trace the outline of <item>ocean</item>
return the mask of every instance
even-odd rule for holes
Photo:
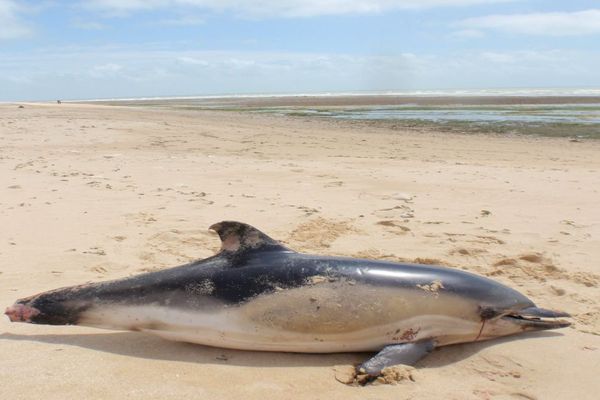
[[[517,88],[513,89],[475,89],[357,92],[286,93],[282,94],[232,94],[192,96],[147,97],[115,99],[93,99],[85,102],[138,106],[161,107],[185,110],[235,111],[307,118],[328,118],[340,120],[387,123],[397,128],[413,128],[432,127],[443,130],[470,133],[528,134],[532,135],[600,139],[600,88]]]

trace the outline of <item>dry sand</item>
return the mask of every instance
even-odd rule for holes
[[[300,251],[396,260],[415,260],[453,266],[489,276],[522,291],[543,307],[565,310],[575,315],[573,327],[494,341],[443,347],[418,364],[414,379],[397,384],[354,388],[335,381],[335,371],[365,359],[365,354],[309,355],[234,351],[165,341],[139,333],[106,331],[79,327],[60,327],[12,324],[4,317],[0,323],[0,399],[78,399],[82,398],[175,399],[268,398],[345,399],[597,399],[600,392],[600,207],[600,142],[561,139],[442,134],[431,131],[401,132],[363,124],[224,112],[194,112],[68,104],[56,105],[26,104],[24,108],[0,104],[0,225],[0,305],[7,306],[20,297],[66,285],[122,277],[209,256],[219,247],[218,238],[205,229],[222,218],[249,222]]]

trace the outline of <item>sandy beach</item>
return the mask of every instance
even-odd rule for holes
[[[0,318],[0,399],[190,399],[413,399],[596,399],[600,390],[600,210],[600,141],[438,132],[430,129],[400,130],[377,124],[257,114],[78,104],[37,104],[0,104],[0,226],[0,307],[9,306],[18,298],[59,287],[93,281],[113,279],[176,265],[215,254],[221,243],[207,227],[220,220],[238,220],[252,224],[296,250],[313,253],[438,264],[463,269],[496,279],[526,294],[541,307],[561,309],[574,315],[571,328],[441,348],[419,363],[414,382],[362,387],[349,387],[336,381],[336,370],[363,361],[369,354],[337,354],[323,355],[243,352],[168,341],[139,333],[10,323],[7,317]]]

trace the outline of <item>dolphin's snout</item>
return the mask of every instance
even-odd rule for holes
[[[565,312],[545,309],[534,306],[530,306],[517,311],[508,312],[500,317],[485,321],[477,340],[483,340],[519,333],[526,331],[535,331],[557,329],[564,328],[570,326],[571,322],[561,318],[569,318],[571,315]]]
[[[520,310],[519,312],[509,314],[502,317],[502,319],[511,323],[516,326],[519,326],[523,330],[543,330],[564,328],[570,326],[570,322],[559,318],[569,318],[572,316],[565,312],[545,309],[536,307],[535,306]]]
[[[26,305],[17,303],[9,307],[7,307],[4,314],[7,315],[11,322],[31,322],[31,319],[41,313],[39,310],[33,307]]]
[[[570,314],[565,312],[545,309],[537,307],[529,307],[524,309],[520,310],[518,314],[524,317],[548,318],[570,318],[571,316]]]

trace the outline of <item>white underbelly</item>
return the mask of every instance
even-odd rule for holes
[[[449,316],[432,314],[420,315],[394,321],[371,325],[359,329],[341,330],[324,329],[315,326],[315,330],[290,330],[283,326],[264,324],[263,320],[250,317],[247,311],[242,307],[229,307],[212,313],[153,306],[114,306],[109,309],[99,308],[88,311],[80,323],[84,325],[115,329],[126,329],[147,332],[171,340],[202,344],[210,346],[247,350],[318,353],[376,351],[389,344],[409,342],[427,338],[436,338],[439,345],[475,340],[481,324],[476,322]]]
[[[197,329],[190,327],[181,327],[175,330],[145,330],[146,332],[157,335],[165,339],[206,345],[210,346],[244,350],[293,352],[308,353],[322,353],[376,351],[387,345],[399,343],[411,342],[427,338],[437,338],[438,346],[475,340],[480,328],[480,324],[441,316],[423,316],[393,324],[375,327],[368,330],[353,332],[322,335],[300,334],[293,332],[279,331],[267,331],[258,329],[245,331],[241,329],[229,330]],[[402,332],[395,335],[387,332]]]

